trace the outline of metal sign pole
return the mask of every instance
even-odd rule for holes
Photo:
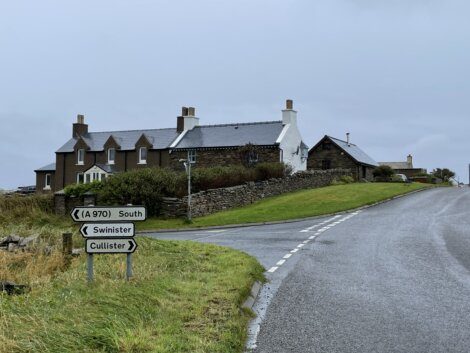
[[[132,266],[132,253],[128,253],[130,254],[127,254],[126,263],[127,267],[126,272],[126,278],[128,282],[133,275]]]
[[[87,276],[88,282],[93,282],[94,273],[93,264],[93,254],[87,254]]]

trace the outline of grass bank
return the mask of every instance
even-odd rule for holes
[[[240,252],[216,246],[186,242],[170,242],[138,238],[139,247],[134,255],[134,277],[130,283],[125,283],[125,257],[121,255],[95,256],[96,283],[89,285],[85,282],[85,256],[75,260],[67,271],[58,273],[53,279],[35,286],[29,294],[21,296],[0,296],[0,352],[52,352],[56,353],[75,352],[189,352],[194,353],[231,352],[242,352],[246,336],[246,326],[251,314],[239,308],[248,293],[254,280],[262,278],[263,269],[256,260]]]
[[[323,215],[347,210],[370,204],[413,191],[430,187],[430,185],[417,183],[408,184],[396,183],[356,183],[352,184],[337,185],[314,189],[303,190],[265,199],[248,206],[221,212],[203,217],[195,218],[192,224],[185,223],[183,219],[150,219],[138,225],[139,230],[146,230],[197,227],[218,226],[236,224],[288,220],[293,219]]]

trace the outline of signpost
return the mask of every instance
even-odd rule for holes
[[[135,237],[135,227],[134,223],[84,223],[80,229],[81,235],[86,238],[120,238]]]
[[[80,233],[86,240],[86,244],[85,249],[88,257],[87,262],[87,276],[89,282],[93,281],[93,254],[127,254],[126,265],[126,277],[128,281],[132,275],[132,253],[136,250],[138,245],[133,238],[135,235],[135,224],[128,222],[145,220],[147,216],[146,208],[141,206],[109,207],[80,207],[73,208],[71,216],[74,221],[83,223],[80,229]]]
[[[137,248],[137,244],[134,239],[86,239],[86,251],[88,254],[117,253],[125,253],[130,254],[134,252]]]

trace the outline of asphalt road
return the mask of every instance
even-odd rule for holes
[[[267,270],[268,283],[263,289],[254,309],[258,316],[251,325],[248,348],[256,353],[319,352],[447,352],[470,352],[470,209],[470,188],[441,188],[418,193],[358,212],[306,221],[285,224],[221,230],[160,234],[154,236],[165,239],[187,239],[218,244],[240,249],[258,258]]]

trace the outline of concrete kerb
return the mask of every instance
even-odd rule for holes
[[[252,309],[255,303],[259,293],[263,285],[263,284],[258,281],[256,281],[253,285],[251,289],[250,294],[243,304],[242,305],[243,308]]]
[[[216,226],[188,228],[180,228],[137,231],[136,234],[146,235],[144,234],[167,233],[185,232],[211,230],[222,229],[240,228],[258,226],[266,225],[285,224],[298,222],[311,220],[343,214],[348,212],[352,212],[365,209],[379,205],[400,198],[428,190],[433,189],[433,187],[430,187],[412,191],[399,195],[368,205],[361,206],[356,208],[332,213],[309,217],[287,220],[274,221],[264,222],[250,223]]]

